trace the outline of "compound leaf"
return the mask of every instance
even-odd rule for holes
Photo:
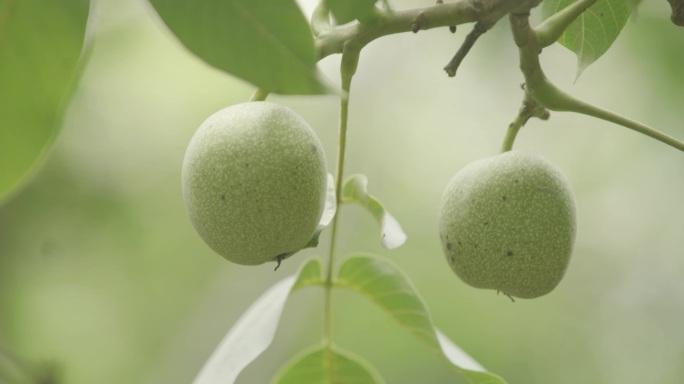
[[[385,383],[378,373],[366,362],[359,357],[337,347],[320,346],[304,352],[297,356],[276,374],[272,384],[379,384]]]
[[[253,303],[242,315],[226,335],[207,361],[198,375],[192,383],[197,384],[233,384],[241,371],[251,362],[267,349],[273,340],[286,300],[291,293],[303,287],[322,284],[321,271],[321,265],[319,259],[312,259],[304,263],[297,274],[286,278],[275,284]]]
[[[89,0],[42,1],[38,0],[0,0],[0,201],[18,187],[45,157],[58,133],[70,98],[83,67],[81,58],[86,38],[86,28],[89,11]]]
[[[632,0],[599,0],[588,9],[576,20],[570,25],[560,38],[558,42],[576,54],[578,59],[577,78],[591,64],[603,55],[610,47],[616,39],[629,18],[633,8]],[[563,9],[576,0],[545,0],[543,4],[542,13],[543,18],[547,18]]]
[[[408,278],[394,265],[390,262],[377,256],[358,254],[347,258],[342,262],[335,280],[335,285],[349,289],[363,296],[383,309],[409,332],[426,345],[432,352],[450,362],[453,369],[473,383],[482,384],[505,384],[504,380],[496,375],[485,371],[482,366],[464,352],[433,326],[429,312],[424,302]]]
[[[155,9],[171,31],[190,51],[211,65],[252,83],[267,92],[285,94],[320,94],[328,92],[316,69],[316,58],[312,33],[308,23],[295,1],[285,0],[150,0]]]

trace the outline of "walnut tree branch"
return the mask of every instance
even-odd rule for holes
[[[444,68],[447,73],[449,77],[454,77],[458,68],[463,60],[470,50],[474,45],[478,38],[487,31],[486,27],[478,21],[475,25],[472,31],[467,35],[465,40],[455,55],[451,60]]]
[[[519,12],[533,8],[539,4],[542,0],[460,0],[453,2],[406,10],[395,10],[383,13],[376,22],[369,25],[358,23],[335,28],[330,31],[320,33],[315,40],[316,53],[319,60],[330,55],[342,53],[346,45],[360,49],[379,37],[400,33],[411,32],[416,29],[425,30],[440,27],[446,27],[475,22],[479,23],[487,29],[491,28],[496,22],[511,12]]]
[[[529,24],[529,13],[510,13],[509,19],[515,42],[519,49],[520,63],[520,68],[525,78],[526,83],[525,94],[535,100],[539,105],[552,111],[565,111],[578,113],[594,117],[620,125],[638,132],[655,139],[684,152],[684,143],[660,131],[610,111],[601,108],[577,99],[567,94],[558,88],[546,78],[539,61],[540,43],[537,33]]]

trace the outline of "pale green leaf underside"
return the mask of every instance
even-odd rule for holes
[[[273,340],[285,303],[290,293],[307,286],[322,284],[321,273],[321,265],[319,259],[311,259],[303,264],[297,274],[286,278],[275,284],[253,303],[242,315],[229,331],[219,345],[208,359],[200,372],[193,382],[195,384],[233,384],[241,371],[251,362],[267,349]]]
[[[628,0],[599,0],[573,22],[563,34],[558,42],[576,54],[578,59],[577,77],[591,64],[603,55],[611,46],[616,39],[629,18],[632,8]],[[543,19],[556,13],[576,0],[544,0],[542,11]]]
[[[376,219],[381,224],[381,241],[383,246],[388,249],[393,249],[399,247],[405,242],[407,237],[397,220],[386,210],[382,203],[367,192],[367,185],[368,181],[366,175],[356,174],[346,178],[343,186],[341,199],[342,203],[354,202],[359,204],[366,208]]]
[[[359,254],[350,256],[342,262],[335,280],[335,285],[349,289],[363,296],[383,309],[409,332],[425,344],[434,353],[450,362],[455,370],[461,375],[470,379],[472,383],[483,384],[504,384],[504,380],[493,374],[484,371],[483,367],[464,352],[433,326],[427,307],[410,281],[398,268],[388,261],[376,256]]]
[[[166,25],[190,51],[211,65],[252,83],[267,92],[286,94],[321,94],[327,91],[316,69],[316,59],[313,38],[308,22],[294,0],[194,0],[150,0]]]
[[[323,346],[304,352],[296,357],[279,372],[271,383],[276,384],[380,384],[385,383],[378,373],[367,363],[359,357],[335,347],[331,348]]]
[[[330,224],[336,213],[337,209],[335,190],[335,182],[332,174],[328,173],[326,199],[323,212],[318,225],[311,239],[304,248],[312,248],[318,245],[320,236],[323,230]]]
[[[89,0],[42,1],[38,0],[0,0],[0,201],[21,184],[49,150],[58,132],[71,95],[82,68],[80,60],[84,45],[89,8]]]

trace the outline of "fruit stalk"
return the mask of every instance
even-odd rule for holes
[[[527,93],[525,94],[522,105],[514,121],[510,123],[502,146],[501,153],[512,150],[513,145],[519,131],[527,122],[530,118],[535,117],[546,121],[550,116],[549,111],[541,106]]]
[[[260,88],[257,88],[252,95],[250,99],[250,101],[254,102],[255,101],[265,101],[269,94],[270,93]]]

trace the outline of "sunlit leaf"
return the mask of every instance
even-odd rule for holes
[[[275,284],[251,305],[229,331],[210,357],[194,381],[193,384],[233,384],[242,370],[268,348],[273,340],[287,297],[296,290],[308,286],[322,284],[320,260],[312,259],[304,263],[296,275],[290,276]]]
[[[307,244],[304,248],[312,248],[317,246],[319,242],[319,238],[323,230],[330,224],[336,213],[337,209],[335,190],[335,182],[332,175],[328,173],[327,187],[326,200],[322,216],[311,240]]]
[[[591,64],[603,55],[611,46],[616,39],[629,18],[634,4],[627,0],[599,0],[576,20],[567,29],[560,38],[558,42],[572,51],[577,55],[578,61],[577,77]],[[576,0],[545,0],[543,3],[542,16],[546,18],[556,13],[574,2]]]
[[[229,1],[215,0],[150,0],[166,25],[189,50],[211,65],[252,83],[267,92],[286,94],[319,94],[327,92],[317,72],[313,38],[309,24],[294,0],[233,0]]]
[[[384,383],[379,374],[366,362],[359,357],[337,347],[332,347],[321,346],[304,352],[297,356],[280,371],[270,383],[275,384],[379,384]]]
[[[358,19],[362,20],[372,14],[376,1],[377,0],[325,0],[336,22],[339,24],[343,24]]]
[[[424,302],[408,278],[392,263],[379,257],[370,255],[353,255],[344,260],[335,279],[335,285],[349,289],[360,294],[380,307],[407,330],[422,342],[434,353],[450,362],[455,371],[465,377],[469,378],[472,383],[485,384],[501,384],[506,382],[495,374],[486,372],[482,366],[464,352],[433,326],[429,312]]]
[[[364,207],[377,219],[381,226],[381,240],[384,247],[388,249],[393,249],[399,247],[405,242],[407,237],[397,220],[392,216],[378,200],[367,192],[367,178],[365,175],[357,174],[349,177],[345,180],[342,190],[341,200],[343,203],[352,202],[358,203]]]
[[[89,8],[89,0],[70,0],[54,1],[24,0],[18,1],[0,0],[0,201],[21,184],[46,155],[58,133],[72,93],[83,67],[80,57],[84,46]]]

